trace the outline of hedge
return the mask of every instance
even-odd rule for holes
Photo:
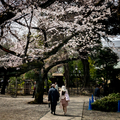
[[[113,94],[109,94],[109,95],[95,101],[96,102],[91,103],[93,111],[94,110],[96,110],[110,112],[116,112],[118,109],[118,100],[120,100],[120,93],[115,94],[117,93],[115,93],[111,93]]]

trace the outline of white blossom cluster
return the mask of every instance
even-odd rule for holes
[[[103,36],[107,36],[105,32],[105,25],[101,22],[106,20],[111,16],[111,12],[109,7],[108,6],[108,2],[114,2],[111,0],[106,0],[99,6],[95,6],[94,2],[88,0],[84,1],[84,4],[77,5],[78,0],[75,2],[74,0],[74,5],[72,4],[67,4],[66,2],[60,3],[58,1],[53,3],[53,4],[45,9],[42,9],[37,6],[37,8],[34,6],[35,2],[33,2],[33,5],[29,4],[31,6],[27,6],[24,1],[19,1],[19,6],[21,5],[22,8],[20,12],[17,13],[15,17],[11,19],[5,24],[4,29],[3,28],[4,33],[0,39],[0,43],[4,46],[4,44],[9,43],[10,43],[10,50],[15,52],[17,56],[13,55],[7,54],[7,58],[9,58],[9,61],[5,62],[1,61],[1,66],[11,67],[18,66],[23,63],[22,62],[25,57],[31,61],[36,59],[37,58],[41,58],[39,59],[44,60],[54,55],[53,60],[53,62],[59,60],[59,55],[57,54],[61,51],[65,51],[63,50],[66,49],[68,57],[72,58],[77,56],[80,55],[79,52],[83,52],[85,50],[89,53],[88,47],[89,48],[93,48],[93,47],[98,45],[97,43]],[[60,55],[64,56],[64,52]],[[3,58],[6,56],[0,56]],[[1,29],[0,29],[1,32],[3,30]],[[30,1],[28,0],[28,4]],[[25,6],[24,8],[23,10],[23,6]],[[24,3],[23,5],[20,4]]]

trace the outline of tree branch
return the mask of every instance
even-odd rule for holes
[[[43,62],[39,61],[31,61],[33,62],[25,63],[23,65],[15,67],[10,67],[6,69],[3,67],[0,68],[1,73],[0,71],[0,77],[3,77],[4,75],[5,72],[6,74],[6,76],[12,77],[13,76],[17,76],[15,75],[20,76],[22,74],[23,74],[30,70],[37,68],[42,68],[43,66]],[[18,71],[17,69],[18,67]]]
[[[79,34],[78,32],[76,33],[74,33],[70,36],[66,36],[68,37],[64,38],[63,42],[58,45],[58,46],[53,49],[51,50],[53,51],[43,53],[47,56],[46,57],[42,59],[46,59],[50,56],[56,54],[56,52],[58,52],[60,48],[62,48],[64,45],[65,44],[71,39],[75,36]]]
[[[15,52],[5,48],[6,47],[4,47],[0,45],[0,49],[4,51],[5,52],[9,53],[18,57],[20,57],[20,55],[16,53]]]
[[[45,42],[47,41],[46,32],[44,29],[41,29],[43,33],[45,41],[44,40],[45,46],[46,47],[48,47],[48,44]]]
[[[2,3],[5,8],[9,7],[10,10],[14,10],[14,6],[13,8],[12,6],[7,4],[4,0],[1,0]]]
[[[55,2],[57,0],[48,0],[48,1],[42,4],[38,5],[40,7],[45,9],[46,8]]]
[[[25,50],[24,54],[25,52],[25,56],[26,56],[28,48],[30,41],[30,37],[31,33],[30,29],[33,16],[33,10],[30,12],[32,13],[30,21],[30,25],[29,26],[27,22],[25,18],[25,20],[27,24],[28,30],[27,41]]]
[[[14,17],[15,17],[16,14],[12,12],[5,11],[4,13],[0,13],[0,25],[5,22],[5,21],[10,19]]]
[[[100,4],[106,0],[99,0],[96,4],[95,2],[95,6],[97,6],[102,5]]]
[[[47,75],[48,71],[55,66],[59,64],[68,63],[70,61],[81,59],[78,57],[76,58],[68,58],[68,59],[55,62],[44,70],[44,75]]]

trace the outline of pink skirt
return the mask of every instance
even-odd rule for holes
[[[68,105],[68,100],[67,102],[65,98],[63,99],[61,99],[61,103],[63,107],[69,106]]]

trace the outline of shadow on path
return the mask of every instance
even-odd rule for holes
[[[59,116],[70,117],[83,117],[81,116],[71,115],[67,114],[67,115],[56,114],[55,116]]]

